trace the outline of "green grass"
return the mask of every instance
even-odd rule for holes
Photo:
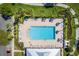
[[[18,18],[20,23],[23,23],[24,19],[24,16],[37,17],[46,17],[50,18],[48,17],[60,18],[63,16],[59,14],[61,13],[58,12],[63,12],[61,11],[66,10],[64,8],[56,6],[51,7],[47,8],[43,6],[36,6],[24,4],[18,3],[14,5],[11,4],[13,3],[3,3],[5,4],[1,4],[0,7],[0,13],[4,14],[5,15],[14,15],[16,19],[17,18]],[[20,18],[19,19],[19,17],[20,17]]]
[[[64,10],[64,8],[55,6],[56,7],[45,8],[47,7],[41,6],[35,6],[24,4],[18,4],[18,3],[14,5],[10,4],[5,4],[7,3],[0,5],[1,10],[3,7],[5,9],[6,7],[6,11],[8,7],[8,11],[10,8],[10,11],[14,14],[18,13],[17,12],[22,10],[23,11],[26,13],[26,16],[29,15],[33,17],[58,17],[59,16],[59,12],[63,10]]]
[[[72,8],[73,8],[76,13],[76,18],[77,16],[79,20],[79,3],[69,3],[71,4],[67,4]]]
[[[76,11],[76,13],[79,13],[79,3],[69,3],[68,5]]]
[[[8,37],[9,33],[5,31],[0,29],[0,43],[5,46],[6,45],[9,43]]]
[[[14,52],[14,56],[23,56],[23,52]]]
[[[73,47],[75,44],[75,36],[76,38],[75,26],[74,19],[72,17],[71,23],[72,27],[72,31],[71,40],[71,46]]]
[[[74,55],[74,56],[78,56],[79,54],[77,51],[78,50],[75,50]]]
[[[74,56],[78,56],[79,55],[79,51],[76,49],[74,53]]]

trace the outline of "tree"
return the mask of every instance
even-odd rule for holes
[[[16,3],[12,3],[13,7],[15,4]]]
[[[68,52],[72,52],[73,51],[72,47],[68,47],[64,49],[66,50],[64,51]]]
[[[6,5],[2,5],[0,8],[0,11],[2,15],[8,16],[12,16],[13,15],[12,8],[10,6]]]
[[[11,27],[13,26],[9,23],[6,24],[7,30],[9,32],[11,32]]]

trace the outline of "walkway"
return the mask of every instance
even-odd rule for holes
[[[12,33],[13,37],[12,42],[12,56],[14,56],[14,25],[12,28]],[[14,24],[14,20],[15,20],[13,15],[12,19]]]
[[[44,6],[44,4],[42,3],[24,3],[22,4],[27,4],[37,6]]]
[[[14,52],[23,52],[25,51],[19,50],[14,50]]]

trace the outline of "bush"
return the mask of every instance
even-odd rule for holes
[[[78,51],[76,50],[75,49],[74,55],[77,56],[79,55]]]
[[[8,40],[11,41],[13,37],[10,33],[8,36]]]
[[[14,56],[23,56],[23,52],[14,52]]]
[[[3,4],[5,5],[1,5],[0,10],[1,14],[5,16],[12,16],[13,14],[11,6],[7,5],[9,4]]]
[[[64,49],[66,50],[64,51],[68,52],[72,52],[73,51],[72,47],[69,47]]]
[[[64,49],[64,56],[68,56],[69,54],[69,52],[66,52]]]

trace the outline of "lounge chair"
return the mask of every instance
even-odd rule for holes
[[[49,22],[53,22],[53,20],[55,19],[51,18],[50,17]]]
[[[62,40],[61,38],[60,43],[63,43],[63,39]]]
[[[61,23],[56,23],[56,27],[57,26]]]
[[[59,38],[58,37],[57,42],[60,42],[61,39]]]
[[[56,35],[58,32],[60,31],[56,31]]]

